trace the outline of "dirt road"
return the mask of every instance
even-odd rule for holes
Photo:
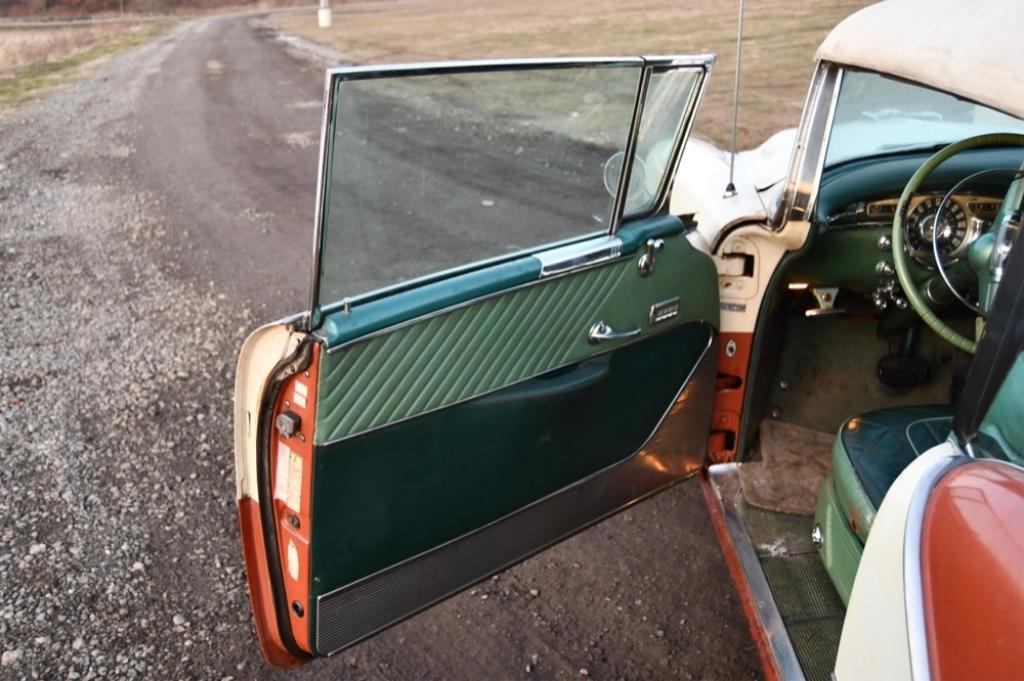
[[[293,57],[245,16],[199,19],[102,66],[90,77],[0,119],[0,679],[120,678],[217,679],[280,678],[260,658],[250,615],[235,520],[230,411],[234,356],[246,332],[258,323],[301,308],[306,299],[323,65]],[[696,484],[690,482],[636,507],[330,660],[311,664],[290,678],[416,679],[547,678],[749,678],[757,675],[756,658]]]

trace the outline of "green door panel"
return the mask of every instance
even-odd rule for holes
[[[714,340],[714,328],[704,321],[673,325],[609,349],[590,350],[592,356],[491,393],[316,448],[314,470],[310,613],[317,613],[318,599],[496,522],[544,498],[632,457],[647,441]],[[627,271],[620,264],[607,268],[611,282],[636,276],[634,264]],[[673,443],[677,447],[702,446],[708,430],[705,422],[689,443]],[[712,380],[699,401],[708,410],[702,418],[709,421]],[[701,289],[709,290],[714,273],[702,270]],[[416,603],[417,586],[411,586],[410,602]],[[566,308],[552,304],[555,319]],[[378,361],[387,362],[390,355],[384,352]]]
[[[441,273],[425,280],[418,280],[368,294],[350,302],[350,309],[343,311],[340,301],[334,301],[317,332],[331,348],[399,324],[463,303],[539,280],[541,276],[541,261],[532,254],[497,263],[480,263],[456,272]],[[622,256],[634,255],[649,238],[665,238],[693,227],[688,217],[686,222],[676,216],[660,215],[624,223],[616,233]]]
[[[541,277],[541,263],[535,257],[527,256],[504,263],[459,274],[356,305],[347,314],[338,310],[326,316],[318,333],[326,340],[328,347],[333,347],[412,319],[461,303],[535,281]]]
[[[321,360],[315,443],[320,445],[353,436],[436,409],[446,407],[583,360],[623,341],[591,345],[586,336],[591,325],[602,320],[618,331],[640,329],[644,337],[690,320],[706,321],[718,326],[717,274],[711,258],[693,248],[683,234],[666,235],[664,249],[658,253],[654,272],[645,278],[639,275],[635,257],[624,256],[604,265],[546,279],[423,317],[325,352]],[[649,319],[652,304],[679,297],[679,315],[652,327]]]

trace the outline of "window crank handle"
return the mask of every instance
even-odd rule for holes
[[[588,341],[592,344],[596,344],[604,341],[617,340],[635,337],[641,334],[641,329],[639,328],[623,332],[617,332],[610,326],[603,321],[599,321],[590,328],[588,334]]]

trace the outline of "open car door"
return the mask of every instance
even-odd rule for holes
[[[670,182],[714,59],[710,56],[477,62],[339,69],[328,72],[310,310],[252,333],[242,349],[237,372],[235,426],[238,501],[249,586],[260,640],[269,662],[285,667],[348,647],[698,470],[705,452],[714,397],[718,290],[714,261],[691,242],[693,217],[668,215]]]

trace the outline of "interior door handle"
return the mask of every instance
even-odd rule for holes
[[[590,328],[588,334],[588,341],[592,344],[596,344],[605,341],[622,339],[635,337],[641,334],[641,329],[639,328],[623,332],[617,332],[610,326],[603,321],[599,321]]]

